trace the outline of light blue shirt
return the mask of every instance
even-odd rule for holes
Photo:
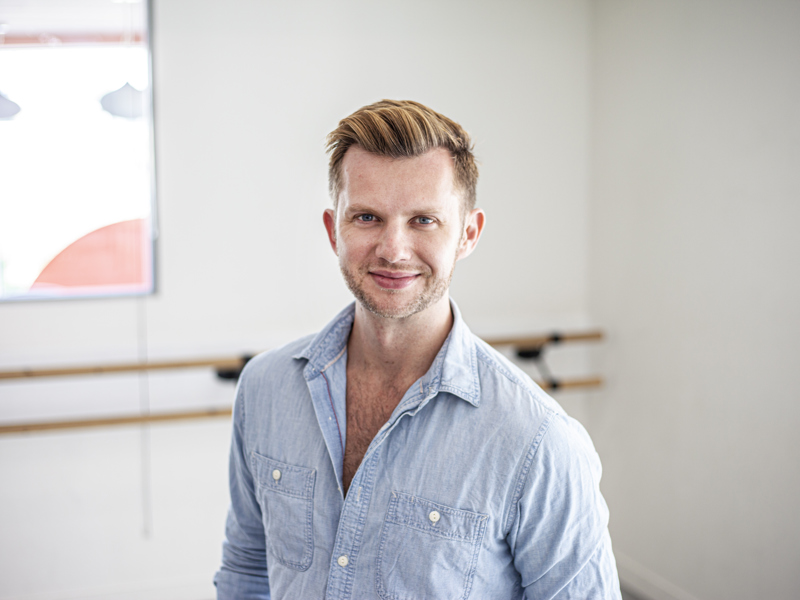
[[[230,472],[231,507],[228,515],[221,570],[215,576],[218,599],[407,599],[620,599],[619,584],[607,526],[608,511],[598,487],[601,474],[600,461],[584,428],[514,365],[470,332],[453,302],[454,325],[428,372],[411,387],[370,444],[345,498],[341,479],[347,428],[345,407],[347,342],[355,314],[352,303],[317,335],[260,355],[248,363],[239,382],[234,409]]]

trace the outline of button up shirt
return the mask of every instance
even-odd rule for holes
[[[608,510],[599,490],[600,462],[586,431],[524,373],[469,331],[453,302],[453,327],[427,373],[410,387],[369,446],[345,496],[342,481],[346,434],[346,380],[347,344],[356,308],[351,304],[317,335],[260,355],[248,362],[238,385],[234,409],[230,472],[231,505],[227,519],[222,566],[215,579],[219,599],[478,599],[620,599],[619,584],[607,528]]]

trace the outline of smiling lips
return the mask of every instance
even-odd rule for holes
[[[387,289],[404,289],[413,283],[420,274],[401,271],[394,271],[376,270],[368,272],[374,281],[382,288]]]

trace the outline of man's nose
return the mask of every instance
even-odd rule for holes
[[[382,229],[377,246],[376,253],[378,257],[391,263],[396,263],[411,259],[411,252],[409,232],[405,230],[402,224],[396,223],[387,223]]]

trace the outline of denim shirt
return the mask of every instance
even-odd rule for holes
[[[227,519],[222,566],[215,579],[219,599],[478,599],[620,599],[619,584],[607,528],[608,510],[598,488],[601,471],[599,459],[585,430],[515,366],[471,333],[452,302],[453,327],[427,373],[410,388],[369,446],[345,496],[342,479],[347,427],[345,410],[347,343],[354,317],[353,303],[317,335],[260,355],[248,363],[239,382],[234,409],[230,472],[231,505]]]

